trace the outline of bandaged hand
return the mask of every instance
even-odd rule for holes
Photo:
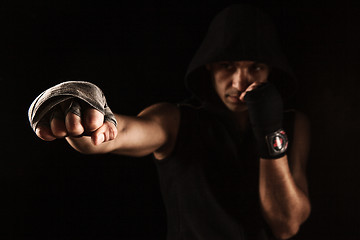
[[[272,83],[267,82],[258,86],[250,91],[247,91],[244,97],[244,101],[246,102],[248,109],[250,122],[256,139],[257,140],[260,157],[266,159],[276,159],[285,156],[288,144],[288,140],[285,132],[282,128],[283,118],[283,103],[282,98],[276,88]]]
[[[117,133],[116,125],[117,123],[114,115],[111,111],[101,90],[95,85],[89,82],[77,81],[69,81],[57,85],[45,91],[37,97],[31,105],[28,112],[30,124],[37,136],[46,141],[51,141],[59,138],[70,137],[91,136],[92,141],[95,145],[112,140],[116,137]]]

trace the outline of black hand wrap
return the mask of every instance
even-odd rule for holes
[[[279,158],[285,155],[287,150],[288,142],[286,134],[282,128],[283,114],[283,104],[281,96],[274,85],[270,83],[266,83],[251,91],[246,94],[244,99],[248,107],[249,116],[253,131],[258,143],[260,157],[266,159],[274,159]]]
[[[113,123],[116,127],[117,123],[115,117],[108,106],[104,95],[100,88],[91,83],[82,81],[67,81],[50,88],[39,95],[32,103],[28,111],[28,115],[31,127],[35,130],[39,124],[45,124],[49,125],[51,117],[65,116],[67,112],[71,112],[81,117],[81,103],[82,101],[99,111],[104,115],[104,120]],[[72,101],[63,114],[59,110],[59,104],[67,100]]]

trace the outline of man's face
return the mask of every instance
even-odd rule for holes
[[[245,95],[241,95],[241,94],[251,90],[259,84],[267,82],[267,80],[269,73],[269,69],[268,65],[251,61],[237,61],[235,62],[225,61],[223,62],[218,62],[206,65],[207,69],[211,71],[213,78],[214,89],[222,101],[228,109],[234,112],[239,112],[247,110],[246,103],[239,98]]]

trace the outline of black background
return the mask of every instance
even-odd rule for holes
[[[200,43],[213,16],[229,4],[239,2],[250,2],[262,8],[272,16],[278,28],[282,46],[300,82],[295,105],[309,116],[312,124],[312,139],[308,170],[308,175],[312,206],[312,214],[295,239],[360,239],[359,208],[359,146],[360,127],[359,106],[360,66],[359,51],[360,33],[359,4],[347,1],[217,1],[148,1],[144,4],[139,2],[103,1],[92,2],[60,1],[14,1],[0,2],[1,42],[0,50],[1,104],[1,137],[0,186],[1,196],[0,215],[2,221],[0,239],[165,239],[166,229],[166,220],[158,184],[156,169],[151,157],[138,158],[122,157],[111,155],[87,156],[77,153],[63,141],[43,142],[34,135],[27,121],[27,109],[34,98],[45,89],[65,80],[75,79],[91,81],[102,88],[112,109],[116,112],[133,115],[150,104],[161,101],[177,102],[187,96],[182,82],[188,64]]]

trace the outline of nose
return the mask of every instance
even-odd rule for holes
[[[233,77],[232,83],[232,87],[238,90],[239,91],[245,91],[246,89],[249,85],[248,78],[246,70],[238,68],[236,72],[234,72]]]

